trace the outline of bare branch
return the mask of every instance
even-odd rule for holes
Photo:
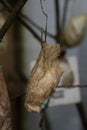
[[[41,41],[41,40],[38,34],[33,30],[29,24],[26,24],[28,23],[23,20],[24,19],[26,20],[33,26],[40,31],[42,30],[42,27],[41,27],[38,25],[25,15],[21,13],[19,13],[17,17],[17,19],[24,27],[30,31],[35,38],[39,41]],[[0,1],[3,5],[4,7],[5,5],[6,10],[10,12],[12,9],[13,8],[9,5],[7,1],[3,0]],[[48,32],[47,31],[47,35],[55,39],[55,36],[52,34]],[[45,30],[43,29],[43,33],[45,33]],[[23,18],[23,19],[22,19],[22,18]]]
[[[41,39],[37,33],[31,28],[29,24],[27,24],[24,20],[19,17],[18,18],[21,24],[23,24],[32,34],[38,41],[41,41]]]
[[[41,8],[42,12],[46,17],[46,21],[45,34],[45,41],[46,43],[47,31],[48,19],[48,15],[47,14],[44,10],[42,2],[42,0],[40,0]]]
[[[61,36],[61,32],[60,21],[60,15],[59,4],[59,0],[55,0],[55,17],[56,25],[55,23],[56,27],[55,25],[56,33],[56,42],[59,43],[60,43]]]
[[[2,40],[5,34],[8,30],[10,26],[11,26],[15,19],[18,13],[22,8],[26,2],[28,0],[19,0],[18,3],[12,11],[10,15],[8,17],[5,23],[2,27],[0,31],[0,39]]]
[[[25,15],[21,13],[20,14],[21,18],[24,18],[26,20],[37,29],[40,31],[42,30],[42,27],[41,27],[28,17]],[[47,35],[52,38],[55,39],[55,36],[49,32],[47,32]],[[45,33],[45,30],[43,28],[43,33]]]
[[[68,9],[69,1],[71,0],[65,0],[64,3],[63,14],[62,25],[62,29],[64,28],[65,20],[66,22],[66,17]]]
[[[57,86],[57,88],[65,88],[65,89],[69,88],[70,89],[78,87],[79,88],[87,88],[87,85],[72,85],[70,86]],[[11,99],[12,101],[21,96],[25,95],[26,92],[24,90],[22,91],[13,97],[11,97]]]
[[[87,85],[80,85],[76,84],[78,85],[73,85],[65,86],[67,85],[61,86],[61,85],[57,87],[60,88],[77,88],[75,87],[83,88],[87,88]]]

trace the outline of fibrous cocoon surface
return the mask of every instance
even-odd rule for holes
[[[39,56],[35,65],[31,72],[31,74],[29,78],[29,81],[26,93],[26,96],[25,105],[28,111],[40,112],[41,109],[44,102],[53,92],[55,88],[58,84],[60,80],[60,78],[63,72],[63,69],[59,66],[59,62],[58,58],[60,55],[60,46],[58,44],[54,45],[49,45],[51,44],[44,43],[42,46]]]
[[[87,25],[87,15],[85,14],[81,15],[80,15],[76,17],[72,18],[68,25],[66,26],[63,33],[64,37],[64,44],[68,47],[76,46],[76,45],[80,44],[84,37],[86,31]]]
[[[0,130],[13,130],[12,127],[12,115],[10,102],[7,90],[6,85],[4,80],[3,75],[0,69]]]

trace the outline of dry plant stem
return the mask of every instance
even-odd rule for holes
[[[60,43],[62,44],[60,44],[63,51],[65,51],[66,48],[63,46],[63,41],[64,43],[63,38],[63,31],[66,19],[68,9],[69,1],[71,0],[65,0],[64,3],[63,12],[62,25],[61,30],[60,28],[61,31],[59,37],[60,35]]]
[[[12,118],[11,107],[8,95],[5,82],[3,78],[3,75],[1,71],[0,74],[0,130],[13,130],[12,125]]]
[[[59,43],[60,43],[61,30],[60,25],[60,15],[59,4],[59,0],[55,0],[55,17],[56,25],[55,23],[56,27],[55,25],[56,33],[56,42]]]
[[[30,24],[28,24],[22,19],[21,18],[20,14],[18,17],[17,15],[17,20],[25,27],[29,30],[36,39],[40,42],[41,42],[41,38],[39,36],[29,25]],[[11,11],[12,9],[12,8],[8,3],[3,0],[1,0],[1,3],[5,6],[8,11]]]
[[[18,18],[18,19],[20,22],[22,24],[28,29],[37,40],[41,42],[41,38],[39,36],[29,25],[30,24],[27,24],[24,20],[19,17]]]
[[[39,127],[42,129],[40,130],[44,130],[43,126],[44,124],[45,113],[46,109],[42,109],[41,112],[41,119],[39,125]]]
[[[39,41],[41,40],[38,34],[33,30],[29,24],[26,24],[28,23],[24,21],[27,20],[28,22],[29,23],[33,26],[40,31],[42,30],[42,27],[41,27],[38,25],[33,21],[25,15],[21,13],[19,13],[17,17],[17,19],[24,27],[30,31],[35,38]],[[2,3],[6,10],[10,12],[11,10],[12,12],[12,7],[10,6],[6,0],[1,0],[0,2]],[[52,34],[48,32],[47,31],[47,35],[52,38],[55,39],[56,37]],[[45,30],[43,29],[43,33],[45,33]],[[23,19],[24,19],[24,20],[23,21]]]
[[[21,18],[24,18],[26,20],[33,26],[40,31],[41,31],[42,27],[41,27],[38,25],[28,17],[25,15],[21,13],[20,14]],[[55,39],[55,35],[54,35],[49,32],[47,32],[47,35],[52,38]],[[45,30],[43,28],[43,33],[45,33]]]
[[[40,129],[41,127],[41,130],[50,130],[51,129],[50,126],[47,116],[46,111],[48,107],[47,108],[43,108],[40,113],[41,114],[41,118],[39,124]],[[49,104],[49,103],[48,102],[48,104]]]
[[[11,13],[8,17],[5,23],[2,27],[0,31],[0,39],[4,39],[3,38],[5,34],[8,30],[10,26],[11,26],[15,19],[17,15],[27,1],[28,0],[19,0],[17,4],[14,9],[13,9]]]
[[[65,0],[64,3],[63,13],[62,26],[62,30],[64,27],[65,23],[67,14],[69,3],[70,0]]]
[[[81,88],[87,88],[87,85],[73,85],[67,86],[63,85],[65,86],[58,86],[58,88],[69,88],[70,89],[78,87]]]
[[[78,87],[79,88],[87,88],[87,85],[72,85],[70,86],[59,86],[56,88],[63,88],[68,89],[66,88],[70,89]],[[26,94],[26,92],[24,90],[22,91],[15,96],[14,97],[10,97],[11,101],[14,101],[15,99],[20,97]]]
[[[45,16],[46,17],[46,21],[45,32],[45,41],[46,43],[47,32],[47,28],[48,20],[48,16],[46,12],[45,12],[43,7],[42,0],[40,0],[41,8],[42,12]]]

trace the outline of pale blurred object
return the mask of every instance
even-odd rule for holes
[[[61,78],[61,83],[60,81],[61,86],[68,86],[73,85],[74,81],[74,77],[73,72],[67,58],[65,57],[60,60],[60,65],[63,67],[64,71],[64,72]]]
[[[64,105],[73,104],[80,103],[81,101],[81,95],[80,88],[78,86],[80,84],[79,72],[78,59],[77,57],[73,55],[74,56],[69,56],[62,59],[61,62],[60,66],[65,68],[63,68],[64,70],[64,72],[61,78],[59,85],[61,86],[62,85],[67,87],[63,87],[59,88],[57,87],[55,90],[55,94],[54,92],[53,98],[52,96],[49,103],[49,107],[59,106]],[[77,87],[70,87],[70,84],[71,86],[74,85],[76,86],[77,85]],[[71,72],[71,76],[70,74]]]
[[[7,35],[4,35],[6,36],[2,39],[0,39],[0,54],[5,52],[6,51],[7,43]],[[1,13],[0,14],[0,30],[5,21],[4,15]]]
[[[63,72],[63,69],[60,67],[58,58],[60,55],[61,49],[60,51],[60,46],[58,44],[54,45],[49,45],[51,44],[44,43],[42,46],[41,51],[34,67],[31,72],[31,74],[29,78],[29,81],[26,93],[26,97],[25,104],[27,110],[29,111],[40,112],[40,111],[45,100],[49,98],[51,96],[60,80],[60,78]]]
[[[63,35],[64,39],[63,43],[64,42],[63,44],[68,47],[73,47],[80,44],[82,41],[85,35],[87,27],[87,15],[85,14],[83,14],[72,18],[70,22],[68,24],[64,29]]]

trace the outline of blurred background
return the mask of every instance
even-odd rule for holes
[[[35,36],[33,31],[35,31],[39,38],[41,37],[41,29],[36,29],[39,28],[34,26],[37,25],[40,27],[45,28],[45,16],[42,14],[40,2],[39,0],[29,0],[25,5],[22,11],[22,13],[29,19],[27,20],[23,16],[23,18],[29,26],[27,30],[16,18],[16,19],[14,23],[10,28],[5,36],[3,40],[0,44],[0,63],[3,67],[2,68],[7,86],[8,88],[9,95],[11,99],[14,118],[14,122],[16,125],[16,130],[39,130],[39,123],[41,116],[41,114],[31,113],[27,112],[24,106],[24,102],[25,98],[24,92],[26,88],[27,82],[28,76],[29,78],[31,68],[30,67],[32,62],[36,60],[39,54],[41,46],[40,45],[40,39],[39,39]],[[60,105],[48,108],[45,114],[44,129],[47,130],[87,130],[87,121],[84,116],[87,116],[87,89],[86,87],[82,87],[81,89],[80,87],[81,97],[81,101],[76,103],[64,105]],[[60,26],[62,30],[64,25],[64,27],[65,27],[73,17],[82,15],[83,14],[86,18],[87,16],[87,1],[85,0],[47,0],[43,1],[43,6],[48,16],[48,30],[47,30],[52,36],[47,35],[47,42],[51,44],[55,44],[61,41],[59,37],[60,33]],[[78,61],[79,79],[79,84],[83,85],[87,85],[87,62],[86,58],[87,54],[86,48],[87,50],[87,31],[85,31],[84,39],[79,42],[77,46],[69,46],[69,48],[67,44],[63,45],[66,52],[66,56],[74,56],[76,57]],[[5,7],[1,1],[0,4],[0,28],[4,23],[9,14],[9,13],[6,8],[6,5]],[[13,1],[9,0],[7,1],[11,6],[15,7],[17,3],[17,1]],[[86,23],[85,28],[87,28],[87,19],[85,23]],[[58,25],[58,19],[60,23],[59,27]],[[59,8],[56,7],[57,3]],[[65,21],[63,18],[64,15],[65,19]],[[65,40],[64,43],[66,43]]]

